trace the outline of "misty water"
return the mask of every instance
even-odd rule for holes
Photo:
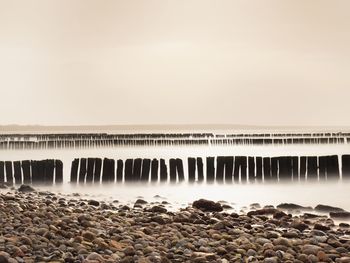
[[[62,185],[54,186],[44,186],[36,187],[42,190],[49,190],[57,193],[66,194],[78,193],[84,197],[107,201],[118,200],[122,203],[133,203],[137,198],[142,197],[148,201],[161,201],[165,200],[171,203],[170,209],[185,207],[194,200],[201,198],[205,198],[217,201],[225,201],[237,211],[252,203],[259,203],[263,205],[276,205],[284,202],[295,203],[306,206],[315,206],[319,204],[338,206],[350,211],[350,183],[343,180],[331,182],[309,182],[261,183],[249,182],[244,184],[232,183],[219,183],[209,184],[205,182],[191,184],[186,181],[174,184],[166,183],[136,183],[132,184],[118,183],[86,185],[76,185],[69,183],[71,163],[74,158],[93,157],[118,159],[137,158],[164,158],[168,164],[169,158],[180,158],[184,159],[185,175],[185,180],[188,176],[187,171],[187,157],[228,156],[289,156],[306,156],[335,155],[350,154],[350,147],[346,144],[336,144],[334,145],[298,145],[264,146],[243,145],[235,146],[201,146],[129,147],[94,148],[72,149],[22,150],[0,151],[0,160],[6,160],[10,161],[31,159],[36,160],[52,158],[62,160],[64,165],[64,181]],[[204,161],[204,172],[206,167]]]

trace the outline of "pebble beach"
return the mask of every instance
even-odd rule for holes
[[[62,195],[56,193],[37,191],[29,186],[22,186],[18,189],[7,189],[0,194],[0,263],[33,262],[83,262],[87,263],[132,262],[144,263],[151,262],[204,262],[264,262],[268,263],[289,262],[350,262],[350,213],[340,208],[323,205],[315,207],[305,207],[294,204],[281,204],[275,207],[267,204],[254,203],[245,211],[232,211],[228,204],[203,199],[197,200],[187,207],[175,211],[168,209],[169,203],[163,200],[149,202],[141,197],[132,204],[115,201],[107,202],[82,197],[78,194]]]

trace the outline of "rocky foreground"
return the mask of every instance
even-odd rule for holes
[[[47,192],[37,192],[29,187],[21,187],[20,191],[12,191],[0,195],[0,263],[9,262],[81,262],[89,263],[114,262],[204,262],[345,262],[350,262],[350,226],[346,223],[335,224],[332,218],[344,220],[350,217],[349,213],[339,208],[319,205],[315,209],[291,204],[282,204],[276,208],[271,206],[261,208],[259,204],[253,204],[250,211],[240,214],[224,211],[229,206],[206,200],[195,201],[192,206],[173,212],[167,211],[167,202],[148,203],[140,198],[131,207],[117,202],[108,203],[84,199],[77,195],[66,197]],[[318,212],[330,213],[331,217],[317,215]],[[302,212],[298,216],[292,215],[298,212]]]

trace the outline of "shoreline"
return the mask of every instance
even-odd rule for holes
[[[350,262],[350,225],[346,223],[336,224],[333,218],[316,214],[314,209],[293,204],[286,204],[275,207],[271,206],[263,207],[256,203],[251,205],[246,212],[229,212],[229,205],[224,202],[217,203],[204,199],[193,202],[192,206],[171,211],[166,208],[172,204],[159,197],[159,202],[148,202],[140,197],[132,206],[115,201],[108,202],[98,201],[76,194],[64,196],[50,192],[37,192],[27,186],[21,189],[11,190],[4,194],[0,194],[0,262],[84,262],[88,263],[109,262],[265,262]],[[318,208],[324,211],[332,211],[341,215],[340,208],[323,206]],[[342,216],[350,217],[345,211]],[[292,211],[301,213],[290,214]]]

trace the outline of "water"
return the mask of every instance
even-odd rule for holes
[[[124,203],[131,203],[141,196],[150,201],[158,201],[163,200],[153,197],[159,195],[172,204],[174,209],[186,206],[194,200],[201,198],[206,198],[217,201],[226,200],[237,212],[243,207],[256,202],[265,205],[269,204],[276,205],[283,202],[289,202],[307,206],[315,206],[321,203],[341,207],[350,211],[350,183],[345,181],[333,182],[299,183],[301,182],[266,184],[249,183],[245,184],[216,184],[198,183],[190,184],[186,182],[174,185],[165,183],[128,184],[96,185],[91,186],[83,185],[77,186],[69,183],[70,169],[71,162],[74,158],[93,157],[120,159],[135,158],[163,158],[167,160],[174,157],[184,159],[184,166],[187,167],[187,157],[228,156],[285,156],[317,155],[350,154],[350,149],[348,145],[341,144],[337,145],[295,145],[273,146],[229,146],[163,147],[130,147],[108,148],[74,149],[23,150],[0,151],[0,160],[9,160],[44,159],[51,158],[63,160],[64,166],[64,181],[63,185],[51,187],[40,187],[41,190],[48,190],[65,194],[79,193],[83,196],[88,194],[92,198],[109,201],[118,200]],[[185,168],[185,177],[187,177],[186,170]]]

